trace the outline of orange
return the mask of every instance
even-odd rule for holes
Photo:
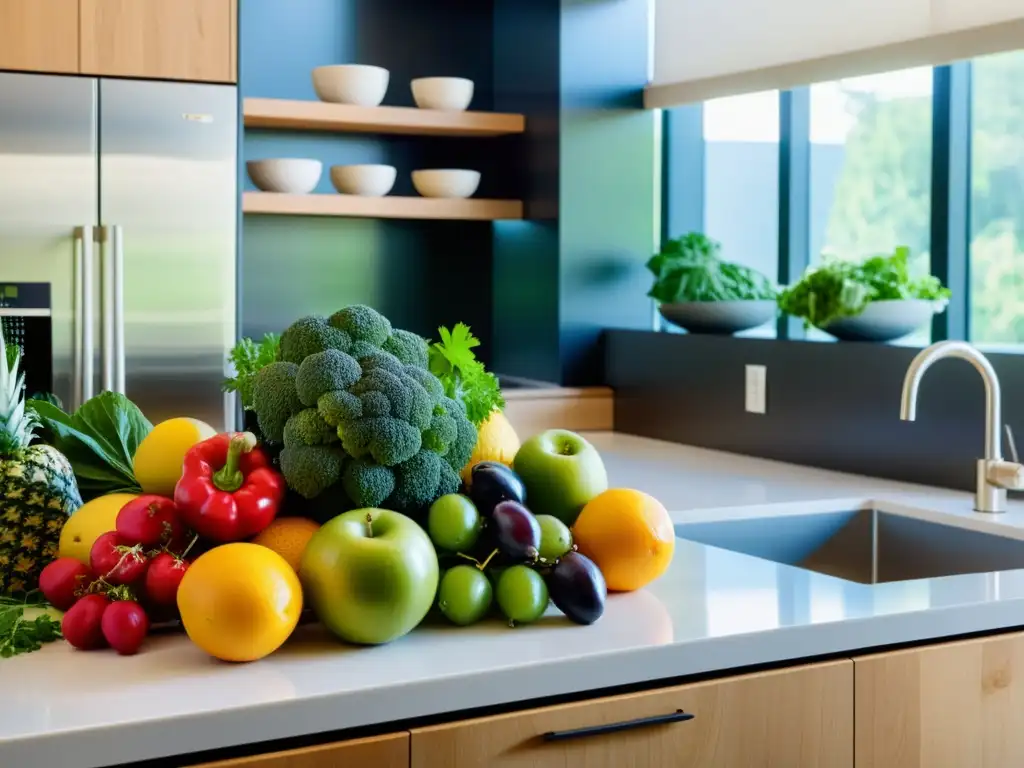
[[[469,483],[473,466],[482,461],[496,461],[511,467],[515,456],[520,447],[520,440],[515,430],[502,411],[494,410],[478,429],[478,438],[469,461],[460,473],[464,483]]]
[[[671,563],[675,545],[675,533],[669,514],[663,505],[650,495],[637,490],[617,488],[604,491],[586,504],[572,528],[573,540],[581,552],[594,561],[604,575],[608,589],[614,591],[631,591],[641,588],[663,574]]]
[[[276,519],[263,531],[252,539],[252,543],[266,547],[280,555],[298,572],[303,554],[310,539],[321,526],[314,521],[306,518],[294,517]]]
[[[263,546],[242,542],[218,546],[201,555],[186,571],[178,590],[177,603],[185,631],[192,641],[211,656],[226,661],[241,662],[259,659],[277,650],[291,634],[297,625],[303,604],[302,590],[297,574],[282,556]]]

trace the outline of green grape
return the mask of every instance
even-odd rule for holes
[[[480,620],[486,613],[491,605],[493,592],[490,582],[484,573],[476,567],[468,564],[455,566],[445,572],[440,582],[438,592],[438,608],[453,623],[460,626],[467,626]]]
[[[547,586],[539,573],[526,565],[514,565],[504,570],[498,580],[496,590],[496,600],[500,608],[511,624],[524,624],[533,622],[540,618],[546,610],[549,600]]]
[[[539,557],[546,561],[552,561],[563,556],[572,548],[572,537],[569,528],[560,520],[554,516],[541,514],[535,516],[541,530],[541,537],[539,549]]]
[[[482,522],[480,515],[475,506],[469,498],[460,494],[447,494],[437,499],[428,510],[427,528],[429,536],[437,548],[454,552],[465,552],[474,546],[480,534]]]

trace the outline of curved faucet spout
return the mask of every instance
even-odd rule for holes
[[[942,341],[933,344],[919,352],[909,366],[904,378],[901,401],[900,416],[903,420],[915,420],[919,384],[925,373],[936,361],[947,358],[959,358],[967,361],[978,371],[984,381],[986,404],[985,429],[985,459],[991,461],[1001,460],[1001,391],[998,377],[989,360],[976,348],[964,341]]]

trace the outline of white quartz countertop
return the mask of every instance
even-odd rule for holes
[[[304,627],[278,653],[253,664],[233,665],[212,660],[181,636],[153,638],[136,657],[119,657],[110,651],[76,652],[62,642],[0,663],[0,765],[4,768],[90,768],[368,725],[622,685],[1014,626],[1024,624],[1024,571],[965,575],[874,585],[850,582],[680,539],[669,573],[643,591],[610,597],[604,617],[595,625],[579,628],[553,612],[534,625],[512,629],[495,620],[469,628],[426,626],[387,646],[359,649],[335,642],[315,626]],[[972,513],[970,494],[833,473],[611,433],[589,435],[604,456],[612,485],[643,489],[662,500],[678,522],[855,509],[875,502],[914,515],[1024,538],[1024,503],[1011,501],[1009,513],[997,516]]]

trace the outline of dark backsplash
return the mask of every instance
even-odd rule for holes
[[[917,422],[902,422],[898,416],[904,372],[919,349],[881,344],[784,341],[613,330],[606,332],[606,383],[616,390],[615,429],[622,432],[713,449],[884,478],[969,490],[974,490],[974,461],[984,453],[984,384],[975,369],[963,360],[942,360],[925,374],[919,393]],[[1024,405],[1017,394],[1024,391],[1024,355],[992,353],[988,355],[1001,380],[1004,423],[1024,428]],[[745,412],[745,367],[748,363],[767,366],[766,415]]]

